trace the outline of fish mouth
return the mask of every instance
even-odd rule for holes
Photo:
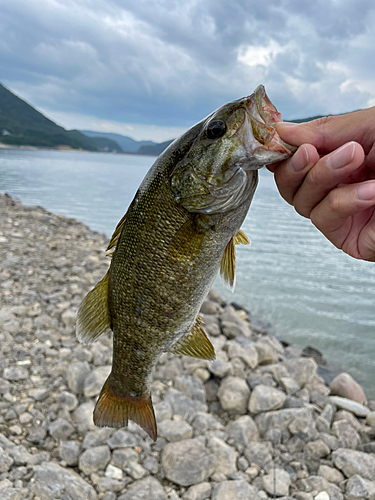
[[[283,121],[281,115],[268,97],[264,85],[259,85],[253,93],[245,101],[246,116],[245,125],[247,130],[245,139],[246,147],[252,155],[252,159],[250,169],[253,170],[268,164],[283,160],[291,156],[297,149],[297,148],[284,142],[280,137],[275,128],[275,124]]]

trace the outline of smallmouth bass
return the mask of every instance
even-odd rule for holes
[[[198,313],[219,269],[224,281],[233,289],[235,282],[235,244],[250,244],[249,238],[239,229],[248,212],[257,184],[259,167],[290,157],[296,149],[282,142],[272,125],[282,119],[261,85],[249,96],[226,104],[195,125],[173,143],[158,157],[141,184],[127,212],[117,226],[107,249],[112,257],[110,268],[106,275],[84,299],[78,311],[76,327],[77,338],[84,344],[90,344],[106,331],[113,330],[113,353],[112,370],[100,393],[94,412],[94,421],[97,426],[124,427],[131,418],[145,430],[154,441],[158,437],[150,390],[152,370],[161,354],[168,351],[209,360],[215,359],[214,349],[203,329]]]

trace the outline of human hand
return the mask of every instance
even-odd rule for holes
[[[324,118],[301,124],[276,123],[277,131],[284,141],[300,147],[290,159],[268,167],[275,175],[275,180],[282,197],[294,207],[298,213],[308,218],[334,245],[353,257],[364,260],[375,261],[375,107],[344,115]]]

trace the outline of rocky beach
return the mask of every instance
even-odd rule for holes
[[[103,277],[109,263],[104,254],[108,239],[75,220],[51,213],[40,207],[28,207],[6,195],[0,196],[0,500],[236,500],[279,498],[285,500],[375,500],[375,401],[367,401],[364,391],[348,374],[341,373],[332,380],[322,366],[324,360],[315,349],[300,349],[282,342],[252,321],[251,315],[238,304],[229,304],[212,289],[200,310],[206,331],[216,349],[217,359],[211,362],[166,353],[160,358],[153,376],[152,394],[158,426],[158,438],[155,444],[140,427],[131,421],[125,429],[96,428],[91,419],[95,401],[110,370],[112,351],[111,336],[104,336],[91,346],[80,345],[75,337],[74,326],[77,309],[85,294]]]

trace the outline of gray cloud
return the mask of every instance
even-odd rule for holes
[[[250,93],[259,83],[264,83],[272,99],[286,118],[347,111],[375,103],[375,71],[373,63],[375,54],[374,9],[372,0],[318,0],[314,2],[302,2],[295,0],[271,0],[263,3],[241,0],[230,2],[207,0],[159,0],[151,3],[145,0],[134,2],[94,0],[40,0],[34,3],[24,0],[0,1],[0,72],[2,82],[51,116],[91,116],[99,120],[144,125],[187,127],[225,102]]]

